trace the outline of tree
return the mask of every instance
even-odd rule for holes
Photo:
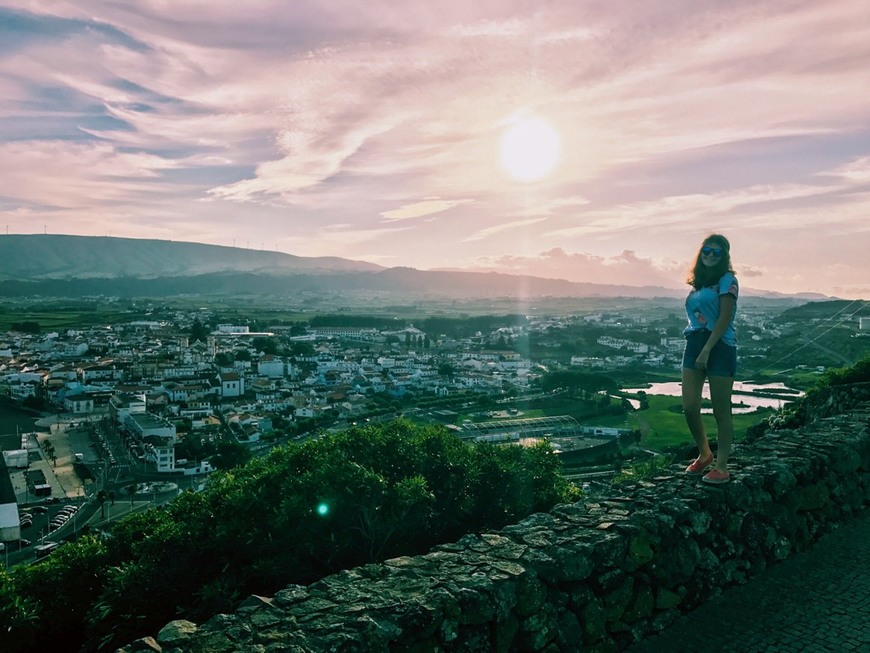
[[[217,446],[217,452],[210,460],[211,464],[217,469],[227,470],[247,463],[251,458],[251,453],[247,446],[243,444],[229,440],[223,440]]]
[[[645,410],[649,408],[649,399],[648,395],[645,391],[641,390],[637,392],[637,397],[639,401],[639,405],[638,410]]]
[[[570,392],[586,395],[602,391],[610,393],[618,391],[619,385],[616,380],[603,374],[591,373],[569,370],[560,370],[543,375],[541,387],[545,391],[550,391],[556,389],[564,389]]]
[[[25,618],[28,605],[38,606],[38,621],[36,630],[31,633],[29,645],[21,651],[44,651],[57,650],[58,643],[80,642],[84,636],[85,619],[94,598],[100,595],[107,573],[106,546],[102,541],[91,536],[84,536],[72,543],[63,544],[46,559],[38,564],[18,567],[13,575],[15,592],[23,603],[19,609],[23,608]],[[13,641],[17,634],[8,631],[9,623],[3,620],[3,653],[9,649],[5,646],[7,636],[12,635]]]
[[[107,494],[105,490],[101,489],[97,494],[97,500],[100,506],[101,512],[101,518],[105,519],[105,502],[107,498]]]
[[[11,653],[23,653],[27,651],[34,650],[33,643],[40,627],[39,619],[40,615],[39,609],[35,599],[21,592],[17,587],[9,573],[4,569],[0,569],[0,623],[4,624],[4,632],[0,634],[6,652]]]
[[[314,346],[309,342],[295,342],[290,345],[289,352],[291,356],[304,357],[313,355],[315,351]]]
[[[207,327],[203,325],[199,318],[195,318],[189,333],[189,338],[190,342],[194,342],[199,341],[205,343],[207,342],[209,334]]]
[[[259,352],[261,352],[265,354],[276,355],[278,351],[278,346],[277,342],[274,338],[264,337],[255,337],[252,342],[253,347]]]
[[[24,322],[11,323],[11,331],[19,331],[24,333],[37,334],[41,332],[41,327],[39,323],[35,321],[22,321]]]
[[[36,396],[32,395],[27,397],[22,401],[22,405],[26,408],[34,410],[41,410],[45,406],[45,402],[43,398]]]

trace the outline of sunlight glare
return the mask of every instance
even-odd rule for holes
[[[555,168],[560,158],[560,138],[556,130],[545,120],[539,117],[529,116],[513,122],[502,138],[500,149],[500,161],[503,168],[516,180],[526,182],[536,181],[543,178]]]

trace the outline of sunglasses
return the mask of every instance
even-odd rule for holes
[[[701,254],[707,256],[712,255],[716,257],[719,257],[723,255],[723,249],[714,247],[706,246],[701,247]]]

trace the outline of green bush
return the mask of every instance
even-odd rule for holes
[[[674,462],[675,456],[671,455],[657,455],[650,458],[621,469],[610,482],[614,485],[619,485],[631,482],[653,478],[659,475],[672,473],[671,466]]]
[[[7,653],[29,650],[56,650],[56,641],[70,641],[70,650],[110,650],[160,628],[168,621],[182,617],[201,622],[214,614],[233,610],[239,600],[252,593],[270,594],[292,583],[306,584],[343,569],[398,556],[423,553],[439,542],[453,541],[466,533],[498,528],[577,496],[577,489],[561,475],[559,459],[546,444],[530,448],[464,444],[443,427],[422,427],[399,421],[353,429],[303,444],[279,447],[246,465],[214,473],[203,493],[185,493],[164,507],[132,515],[115,526],[104,542],[89,538],[65,545],[44,562],[13,573],[6,585],[0,584],[0,615],[10,615],[11,629],[0,634],[0,649]]]
[[[854,365],[837,369],[828,370],[810,390],[798,401],[788,405],[772,414],[766,421],[766,426],[776,430],[781,429],[796,428],[806,423],[812,418],[813,414],[831,395],[837,391],[838,386],[845,386],[870,383],[870,352]]]
[[[870,352],[857,362],[851,366],[826,371],[822,376],[814,390],[818,390],[833,386],[849,384],[870,382]]]

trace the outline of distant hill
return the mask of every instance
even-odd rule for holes
[[[190,277],[206,274],[236,272],[278,274],[289,272],[353,272],[382,270],[382,266],[335,257],[300,257],[278,252],[209,245],[197,243],[142,239],[37,234],[0,236],[0,279],[57,279]]]
[[[870,317],[870,301],[864,300],[837,300],[822,301],[805,304],[785,310],[777,319],[781,322],[797,321],[806,323],[812,320],[825,320],[831,326],[848,321],[854,321],[861,317]]]
[[[35,234],[0,236],[0,297],[43,296],[66,297],[101,295],[127,297],[190,294],[253,294],[282,296],[301,293],[375,293],[405,298],[427,298],[637,297],[642,298],[685,296],[685,289],[571,282],[566,280],[493,273],[454,271],[425,271],[405,267],[385,268],[374,264],[335,257],[302,257],[277,252],[183,242],[142,239]],[[747,291],[747,295],[766,296],[765,292]]]

